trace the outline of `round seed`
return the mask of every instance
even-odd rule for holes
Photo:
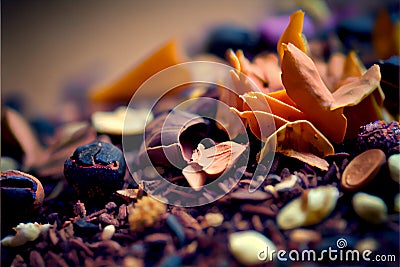
[[[353,159],[346,168],[343,173],[341,184],[342,187],[349,190],[356,190],[365,186],[371,182],[375,177],[378,173],[383,164],[386,162],[386,157],[383,151],[379,149],[372,149],[364,152]]]
[[[205,220],[206,220],[208,225],[213,227],[217,227],[221,225],[224,219],[223,215],[220,213],[207,213],[205,216]]]
[[[104,240],[110,240],[114,234],[116,229],[114,225],[107,225],[106,228],[105,226],[101,235],[101,238]]]
[[[272,261],[273,251],[277,252],[277,249],[273,242],[263,235],[253,230],[231,233],[229,239],[229,247],[232,254],[241,264],[246,265],[258,265],[264,262],[261,260],[268,261]],[[269,255],[265,255],[266,252]]]
[[[400,154],[395,154],[391,156],[390,156],[388,160],[389,169],[391,178],[395,181],[399,183],[400,183]]]

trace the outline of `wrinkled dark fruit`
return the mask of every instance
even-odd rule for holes
[[[368,124],[364,126],[360,127],[360,131],[357,137],[357,145],[360,151],[364,151],[368,149],[378,148],[384,151],[386,155],[390,155],[400,153],[400,128],[399,123],[394,121],[387,123],[383,121],[376,121]]]
[[[102,199],[107,202],[107,197],[111,196],[116,190],[122,189],[126,168],[126,164],[121,150],[112,144],[104,142],[94,142],[77,148],[71,157],[66,160],[64,166],[64,174],[68,182],[74,189],[81,199],[94,200]]]
[[[44,192],[43,187],[40,181],[34,177],[26,173],[21,172],[19,171],[11,170],[2,173],[0,181],[1,203],[3,203],[1,209],[1,223],[2,225],[1,229],[2,233],[9,228],[14,226],[20,222],[25,222],[31,219],[34,213],[42,206],[44,198]]]

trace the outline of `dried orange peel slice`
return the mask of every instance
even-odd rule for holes
[[[243,107],[243,111],[254,111],[254,110],[267,112],[272,113],[277,116],[288,121],[302,120],[307,118],[303,112],[296,108],[281,101],[261,92],[250,92],[240,96],[244,100]]]
[[[282,70],[282,81],[290,98],[298,105],[299,109],[305,113],[310,121],[324,134],[330,139],[336,143],[340,143],[344,140],[347,124],[346,118],[343,114],[343,107],[334,110],[330,110],[330,106],[336,101],[333,96],[322,80],[317,70],[313,61],[303,52],[293,44],[283,44],[284,54],[281,66]]]
[[[141,62],[109,84],[95,88],[89,92],[89,97],[92,101],[105,103],[122,102],[128,103],[138,88],[149,78],[160,71],[169,67],[185,61],[185,57],[181,54],[174,39],[165,44],[157,50],[141,61]],[[153,90],[155,91],[145,92],[150,96],[158,96],[157,88]],[[183,76],[188,77],[190,73],[184,73]]]
[[[249,127],[252,133],[259,139],[263,141],[267,139],[271,135],[276,131],[276,127],[280,127],[290,122],[282,118],[271,113],[263,111],[240,111],[235,108],[231,107],[231,111],[235,113],[243,119],[244,119],[246,123]]]
[[[257,55],[251,63],[245,56],[242,50],[237,50],[235,54],[230,48],[226,53],[226,58],[229,63],[233,66],[238,73],[242,73],[248,77],[257,87],[260,90],[264,92],[274,91],[282,89],[283,87],[280,77],[280,73],[281,71],[278,63],[278,59],[276,55],[271,53],[261,54]]]
[[[283,90],[280,90],[268,93],[269,97],[270,96],[295,108],[297,108],[297,104],[291,99],[290,98],[287,94],[287,93],[285,89],[281,89]]]
[[[387,10],[381,10],[379,12],[374,25],[372,35],[372,43],[376,54],[379,59],[387,59],[394,55],[399,54],[398,45],[398,38],[396,41],[396,25],[392,20]]]
[[[343,85],[339,88],[332,94],[334,101],[330,106],[330,110],[335,110],[342,107],[350,106],[354,106],[360,103],[363,99],[372,94],[372,92],[378,88],[380,83],[381,78],[380,69],[378,65],[374,65],[369,68],[367,72],[358,79]]]
[[[299,121],[289,122],[282,126],[270,136],[266,140],[260,154],[260,161],[271,151],[273,150],[289,157],[295,158],[313,166],[317,167],[322,170],[328,170],[329,163],[323,159],[323,157],[334,154],[334,148],[327,138],[319,131],[307,120],[297,120]]]
[[[284,47],[282,47],[282,44],[288,44],[289,42],[293,44],[306,54],[309,50],[308,46],[307,41],[302,32],[304,20],[304,11],[299,10],[295,12],[290,16],[290,22],[278,41],[277,46],[277,51],[279,55],[280,60],[281,64],[283,59],[284,53]]]

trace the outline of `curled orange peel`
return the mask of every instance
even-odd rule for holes
[[[280,117],[288,121],[292,121],[306,119],[306,117],[304,113],[296,108],[281,101],[261,92],[250,92],[240,96],[244,100],[243,107],[243,111],[249,110],[254,112],[254,110],[268,112]]]
[[[280,90],[268,93],[269,97],[270,96],[295,108],[297,108],[297,106],[295,102],[291,99],[290,98],[287,94],[286,90],[285,89],[281,89],[283,90]]]
[[[186,60],[179,49],[175,40],[171,40],[152,53],[125,73],[109,83],[98,87],[93,90],[89,91],[89,97],[91,101],[101,103],[129,102],[133,95],[142,84],[149,78],[160,71],[172,66],[183,62]],[[146,92],[146,96],[152,97],[159,96],[158,88]],[[183,76],[185,77],[189,77],[190,73],[182,73],[182,80],[184,80]]]
[[[314,124],[320,131],[335,143],[340,143],[344,140],[347,124],[346,118],[343,114],[343,107],[334,110],[330,110],[330,106],[336,101],[333,96],[322,80],[317,70],[313,61],[303,52],[293,44],[283,44],[284,54],[281,66],[282,70],[282,80],[288,95],[307,116],[308,120]]]
[[[394,55],[399,54],[399,50],[398,46],[399,40],[397,39],[398,35],[395,23],[392,20],[388,11],[386,10],[380,10],[376,18],[373,29],[372,34],[372,44],[376,54],[379,59],[387,59]]]
[[[252,133],[259,139],[263,141],[267,139],[271,135],[275,132],[276,128],[285,125],[288,121],[274,114],[263,111],[240,111],[235,108],[231,108],[231,111],[235,113],[243,119],[245,120],[246,125],[248,125]]]
[[[335,101],[330,105],[330,110],[335,110],[342,107],[350,106],[354,106],[360,103],[364,99],[368,96],[372,94],[372,92],[378,88],[380,83],[381,78],[380,69],[378,65],[374,65],[367,70],[364,75],[353,81],[343,85],[335,91],[332,95]]]
[[[281,65],[283,60],[284,52],[284,48],[281,44],[288,44],[289,42],[293,44],[306,54],[309,50],[308,46],[307,41],[302,32],[304,20],[304,11],[299,10],[295,12],[290,16],[290,21],[288,25],[278,41],[277,46],[277,51],[280,59]]]
[[[257,87],[261,91],[266,92],[279,90],[283,88],[282,83],[280,79],[280,68],[278,63],[278,59],[276,55],[271,53],[265,53],[257,55],[251,63],[245,56],[242,50],[237,50],[236,53],[231,49],[227,49],[226,56],[227,61],[231,64],[238,73],[242,73],[248,77]]]

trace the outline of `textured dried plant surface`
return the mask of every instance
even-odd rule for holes
[[[261,249],[304,250],[313,249],[318,253],[329,247],[337,250],[340,238],[346,241],[346,249],[371,250],[374,255],[395,255],[397,262],[387,262],[386,266],[397,266],[399,258],[399,172],[400,134],[398,109],[394,112],[385,98],[391,73],[383,63],[373,64],[367,69],[354,51],[345,54],[332,50],[325,62],[303,36],[304,11],[297,11],[292,15],[276,46],[277,52],[265,50],[249,59],[245,55],[247,51],[227,49],[225,64],[231,64],[224,78],[213,83],[182,84],[170,90],[149,109],[136,109],[130,104],[123,124],[121,107],[112,112],[91,116],[92,121],[65,123],[42,145],[26,118],[7,107],[2,114],[2,140],[6,141],[5,149],[19,171],[2,172],[0,183],[2,198],[2,244],[1,248],[2,266],[215,266],[272,265],[257,258]],[[116,82],[90,95],[114,108],[113,99],[129,101],[127,89],[140,94],[139,82],[150,76],[149,65],[157,71],[181,61],[176,57],[174,42],[169,42]],[[215,64],[203,65],[201,71],[208,76],[216,76]],[[337,262],[326,257],[313,265],[337,266]],[[376,26],[387,25],[387,17],[380,14]],[[379,54],[383,53],[380,46],[375,32],[374,38]],[[98,116],[107,116],[107,126]],[[355,266],[363,265],[367,262],[356,262]]]

